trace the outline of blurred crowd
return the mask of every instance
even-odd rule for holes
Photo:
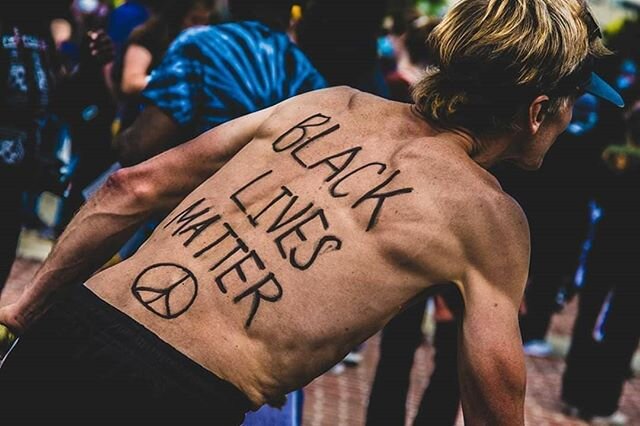
[[[346,85],[400,102],[412,102],[412,88],[431,64],[425,41],[447,6],[447,1],[367,1],[366,6],[354,0],[119,0],[4,0],[0,9],[0,291],[9,275],[22,228],[30,228],[53,241],[93,190],[116,168],[136,164],[179,145],[224,122],[264,108],[301,93],[330,86]],[[619,403],[625,381],[634,375],[630,366],[640,338],[640,268],[635,265],[640,239],[640,49],[640,6],[628,1],[626,18],[605,25],[604,36],[612,54],[597,67],[624,97],[627,107],[618,110],[587,94],[577,100],[571,124],[550,152],[539,173],[524,172],[505,165],[493,170],[507,192],[521,204],[530,222],[532,246],[530,277],[521,311],[521,327],[524,349],[529,356],[545,357],[554,353],[547,336],[552,317],[577,296],[578,310],[559,394],[566,414],[599,424],[627,424]],[[435,318],[434,369],[413,424],[454,425],[459,410],[456,361],[457,333],[456,318],[464,313],[459,293],[445,285],[439,294],[397,316],[382,332],[379,363],[371,392],[366,424],[404,425],[406,400],[414,353],[424,340],[425,313]],[[266,410],[245,424],[298,424],[302,393],[298,391],[287,404],[293,415],[284,423],[279,412]],[[39,198],[47,191],[60,199],[54,223],[44,223],[38,213]],[[116,262],[135,251],[158,221],[152,218],[111,262]],[[357,349],[344,362],[356,366],[361,358]]]

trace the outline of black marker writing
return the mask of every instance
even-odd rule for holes
[[[383,193],[377,193],[393,181],[400,172],[401,171],[395,171],[392,175],[379,185],[371,190],[359,199],[352,207],[354,209],[369,199],[376,199],[377,203],[372,214],[366,231],[371,231],[377,222],[378,216],[384,202],[389,198],[404,194],[411,193],[414,188],[404,188]]]
[[[264,270],[265,266],[261,259],[256,252],[252,250],[249,254],[238,261],[225,271],[221,273],[216,277],[215,281],[219,288],[221,292],[225,294],[227,293],[227,289],[224,283],[224,278],[232,272],[235,271],[237,275],[243,283],[247,283],[247,278],[245,272],[242,268],[242,266],[245,262],[252,261],[257,266],[259,270]]]
[[[355,175],[371,167],[378,167],[377,175],[381,175],[387,168],[386,164],[381,163],[377,162],[366,164],[355,169],[339,179],[330,186],[329,191],[332,196],[336,198],[347,197],[349,194],[348,192],[342,193],[337,192],[338,186],[342,184],[346,180]]]
[[[318,255],[326,244],[333,243],[334,249],[339,251],[342,246],[341,240],[334,236],[325,236],[315,245],[313,253],[307,262],[301,262],[296,258],[297,248],[295,247],[291,248],[287,254],[284,244],[284,240],[295,233],[298,239],[303,242],[307,242],[307,236],[303,230],[305,226],[315,220],[320,222],[324,230],[329,229],[329,223],[323,209],[319,209],[307,218],[294,226],[276,238],[274,241],[282,258],[285,259],[289,258],[291,265],[297,269],[301,270],[305,270],[311,267]]]
[[[299,263],[297,256],[297,247],[292,248],[290,252],[290,262],[293,267],[300,270],[306,270],[312,266],[319,254],[321,254],[326,245],[329,250],[340,250],[342,246],[342,241],[335,236],[331,235],[329,236],[323,236],[318,243],[314,245],[314,250],[310,258],[304,263]]]
[[[194,213],[192,212],[206,199],[202,198],[189,206],[184,210],[175,215],[163,228],[164,229],[168,228],[171,224],[177,223],[181,225],[173,232],[172,236],[176,236],[186,227],[192,223],[192,222],[210,211],[209,207],[204,208],[204,209]]]
[[[245,324],[245,328],[250,328],[262,300],[273,303],[279,301],[283,295],[283,289],[273,273],[269,273],[266,277],[256,284],[248,289],[246,291],[234,298],[234,303],[239,303],[245,298],[252,295],[254,296],[251,309],[250,314]],[[270,284],[276,289],[275,294],[271,295],[268,295],[262,292],[262,289]]]
[[[340,125],[335,125],[330,128],[320,133],[309,138],[304,142],[295,148],[291,153],[292,157],[302,166],[306,168],[310,168],[300,157],[300,152],[309,145],[314,142],[321,139],[326,136],[336,131],[340,128]]]
[[[329,122],[332,118],[319,113],[304,120],[293,127],[279,137],[273,144],[273,148],[275,152],[281,152],[293,147],[302,141],[307,135],[307,130],[308,128],[321,126]],[[292,135],[294,139],[291,142]]]
[[[313,207],[313,203],[309,203],[304,207],[295,212],[286,219],[285,217],[296,203],[299,198],[297,195],[292,197],[289,202],[285,208],[276,219],[272,225],[268,228],[267,232],[271,233],[291,223],[300,218],[305,214]]]
[[[223,225],[226,231],[222,236],[199,251],[194,254],[194,258],[199,258],[228,239],[235,239],[235,245],[215,264],[208,270],[214,271],[235,254],[240,251],[247,253],[249,250],[247,246],[228,223],[224,223]]]
[[[222,235],[216,235],[215,240],[202,247],[198,247],[193,255],[194,259],[215,257],[216,262],[208,271],[217,273],[212,277],[222,295],[233,291],[228,287],[235,284],[240,286],[233,296],[233,303],[238,304],[251,297],[251,307],[244,326],[249,329],[255,318],[262,302],[275,303],[283,297],[283,290],[274,273],[266,270],[266,265],[255,250],[251,250],[230,224],[224,221],[217,229],[223,229]],[[198,291],[198,285],[194,274],[182,266],[171,263],[160,263],[144,269],[135,280],[132,287],[133,296],[148,310],[156,315],[166,319],[176,318],[188,311],[195,301]],[[222,219],[221,215],[211,213],[211,208],[203,206],[203,197],[172,217],[162,229],[166,229],[173,224],[177,228],[170,231],[172,237],[189,234],[184,246],[189,247],[191,243],[213,225]],[[297,220],[313,207],[312,205],[298,209],[297,200],[286,187],[282,187],[282,193],[256,216],[258,217],[281,200],[287,198],[290,200],[271,226],[275,230],[288,225]],[[273,172],[269,171],[250,182],[230,197],[239,209],[246,213],[247,208],[241,198],[242,193]],[[245,254],[238,259],[235,255],[241,252]],[[230,263],[221,273],[217,270]]]
[[[337,176],[349,166],[358,153],[363,148],[359,147],[354,147],[339,153],[324,158],[308,166],[309,169],[313,169],[323,164],[329,166],[333,172],[325,180],[325,182],[329,182]]]
[[[134,296],[147,310],[165,319],[175,319],[187,311],[195,301],[198,289],[197,281],[193,273],[184,267],[173,263],[160,263],[148,267],[141,272],[135,280],[131,289]]]
[[[282,187],[280,193],[275,197],[259,212],[255,216],[255,217],[251,215],[247,215],[247,217],[252,226],[257,227],[259,224],[258,219],[280,201],[286,197],[291,197],[292,195],[291,191],[287,187]]]
[[[232,194],[230,198],[243,213],[246,213],[246,207],[243,202],[239,198],[242,193],[273,172],[272,170],[266,172],[254,179],[234,193]]]

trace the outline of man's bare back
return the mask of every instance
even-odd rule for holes
[[[185,355],[242,390],[254,403],[277,402],[285,393],[308,383],[342,358],[353,347],[383,327],[385,323],[434,284],[461,283],[469,265],[469,242],[483,240],[461,233],[479,223],[478,233],[484,233],[490,211],[504,209],[496,217],[524,222],[515,204],[502,193],[496,181],[448,138],[443,138],[413,113],[409,105],[390,102],[346,88],[317,92],[278,106],[261,125],[252,141],[219,171],[189,195],[159,225],[151,238],[132,258],[93,277],[86,285],[98,296],[142,324]],[[505,244],[523,255],[521,261],[526,266],[526,239],[515,240]]]

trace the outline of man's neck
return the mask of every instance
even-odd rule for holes
[[[489,169],[498,162],[513,157],[513,135],[508,135],[480,138],[473,135],[469,132],[464,130],[451,130],[451,143],[455,145],[464,152],[475,162],[484,169]]]
[[[467,156],[481,167],[487,170],[500,161],[508,159],[514,159],[518,157],[516,142],[523,135],[514,133],[497,136],[483,137],[477,137],[467,130],[462,128],[454,129],[444,129],[439,127],[434,123],[430,122],[416,109],[415,105],[411,105],[407,110],[414,120],[418,120],[423,123],[422,133],[426,136],[435,137],[462,154]]]

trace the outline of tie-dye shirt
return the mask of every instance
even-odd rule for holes
[[[170,47],[161,64],[152,72],[151,79],[143,94],[146,103],[156,106],[172,117],[181,126],[184,139],[188,139],[236,117],[268,107],[288,98],[305,92],[326,87],[326,82],[298,47],[293,44],[285,33],[273,31],[261,23],[250,21],[189,29],[182,33]]]

